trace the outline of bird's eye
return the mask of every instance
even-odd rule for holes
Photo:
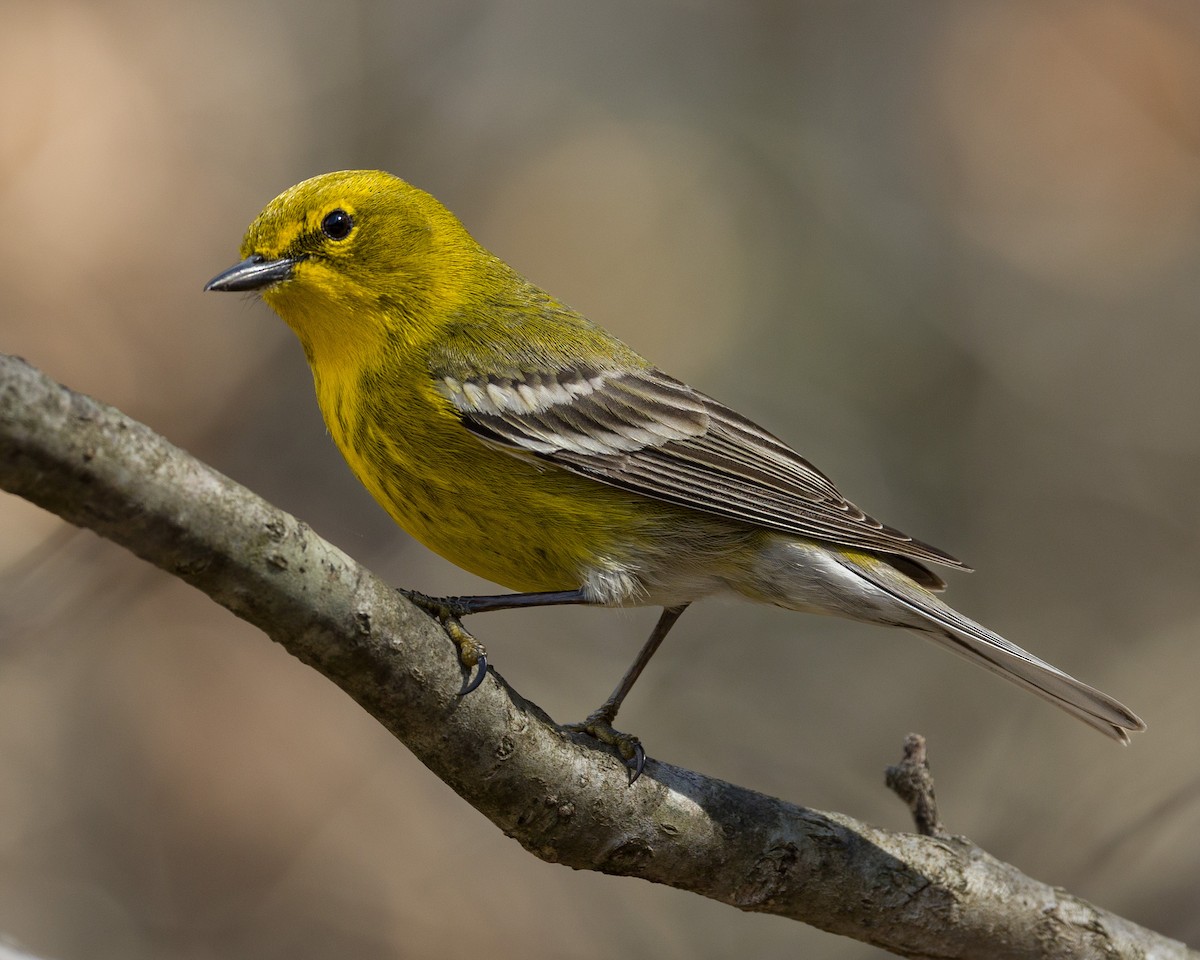
[[[321,232],[330,239],[336,241],[344,240],[351,232],[354,226],[354,221],[351,215],[342,209],[336,209],[324,217],[321,223]]]

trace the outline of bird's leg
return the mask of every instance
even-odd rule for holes
[[[478,687],[486,676],[488,665],[486,652],[482,644],[463,627],[460,618],[467,615],[497,610],[554,605],[589,604],[581,589],[567,591],[527,593],[487,596],[431,597],[414,591],[400,590],[402,594],[414,604],[437,618],[458,650],[459,659],[467,673],[459,696],[464,696]]]
[[[431,597],[414,591],[400,590],[406,598],[438,619],[457,648],[460,661],[467,670],[467,677],[459,695],[464,696],[478,687],[486,675],[488,664],[484,647],[462,625],[460,618],[471,614],[515,608],[592,603],[580,589],[566,591],[510,594],[489,596]],[[623,701],[660,645],[689,604],[665,607],[649,637],[609,698],[582,722],[565,725],[566,730],[585,733],[615,748],[630,771],[631,785],[641,775],[646,761],[645,750],[636,736],[617,732],[612,725]]]
[[[687,603],[664,609],[649,637],[609,698],[582,722],[567,725],[566,729],[586,733],[607,744],[614,746],[631,773],[630,780],[631,785],[641,775],[646,759],[645,750],[636,736],[615,731],[612,724],[626,696],[664,639],[688,605]]]

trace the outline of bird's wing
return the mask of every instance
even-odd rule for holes
[[[436,386],[455,407],[465,428],[485,440],[518,454],[536,456],[571,472],[648,497],[798,536],[897,557],[964,567],[957,559],[879,522],[845,499],[825,475],[771,434],[716,401],[653,368],[620,371],[580,368],[569,371],[533,373],[520,377],[439,378]],[[939,578],[913,563],[911,570],[898,566],[919,581],[923,572],[935,588]]]

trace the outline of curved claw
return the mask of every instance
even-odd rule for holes
[[[634,756],[624,762],[630,770],[631,774],[629,778],[629,784],[631,785],[637,781],[643,772],[647,758],[645,751],[640,742],[634,743]]]
[[[486,652],[482,644],[466,631],[457,617],[443,609],[433,613],[441,622],[444,630],[457,649],[459,662],[467,670],[467,675],[458,694],[459,698],[465,696],[478,688],[486,676],[488,668]]]
[[[457,695],[463,697],[469,694],[479,687],[487,675],[488,667],[487,655],[481,652],[475,665],[476,671],[473,677],[469,673],[465,680],[462,688]]]
[[[629,772],[629,785],[633,784],[641,777],[648,759],[646,752],[639,739],[635,736],[616,731],[602,711],[597,711],[585,721],[563,725],[563,730],[575,733],[583,733],[602,743],[615,748],[617,755]]]

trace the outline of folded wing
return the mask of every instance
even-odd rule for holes
[[[779,439],[718,402],[655,369],[612,371],[582,368],[569,371],[528,374],[521,378],[440,379],[437,386],[456,408],[467,430],[516,454],[534,456],[582,476],[655,499],[793,535],[898,558],[897,567],[930,589],[942,586],[940,579],[919,565],[924,561],[965,568],[955,557],[878,522],[842,496],[827,477]]]

